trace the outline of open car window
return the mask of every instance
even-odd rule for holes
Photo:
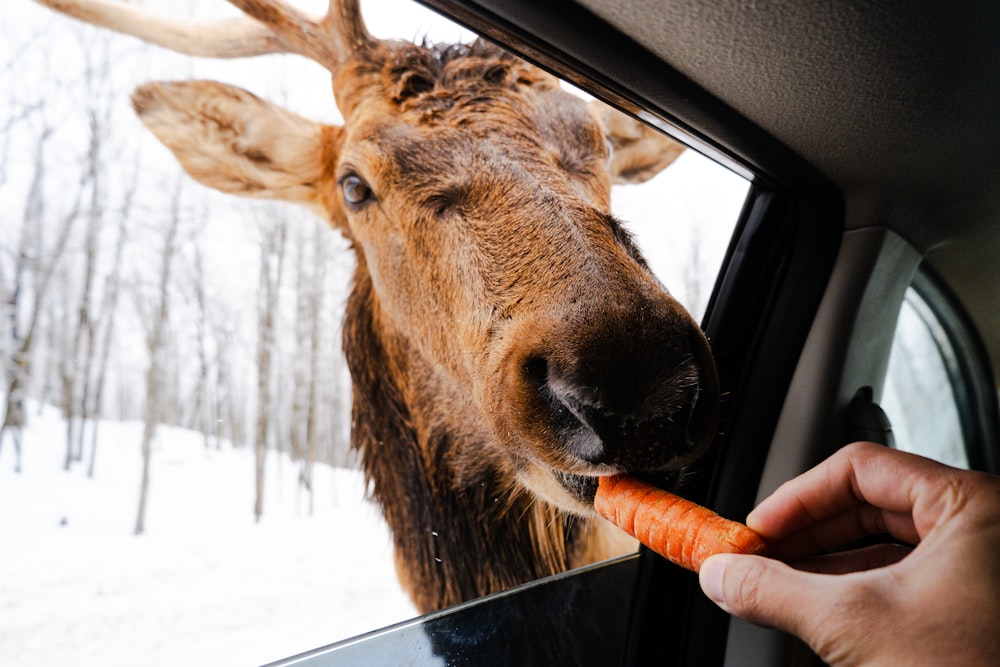
[[[35,258],[36,263],[0,260],[4,329],[0,342],[6,375],[0,391],[21,425],[5,429],[0,445],[0,524],[5,543],[15,545],[0,561],[0,634],[5,651],[27,664],[71,662],[80,665],[267,662],[412,618],[417,612],[397,580],[389,534],[348,443],[352,390],[340,350],[341,325],[354,262],[349,245],[324,224],[297,208],[266,202],[244,202],[192,183],[133,117],[127,94],[148,79],[213,78],[244,87],[306,115],[336,123],[327,73],[292,57],[269,57],[247,62],[195,61],[55,17],[36,6],[3,6],[6,15],[0,62],[19,62],[18,73],[0,82],[6,120],[17,130],[4,135],[1,202],[16,214],[3,221],[3,257]],[[748,191],[748,181],[691,150],[645,184],[614,187],[611,211],[632,234],[661,283],[699,320],[704,314]],[[470,41],[475,37],[411,2],[362,2],[370,30],[384,38]],[[615,576],[560,580],[560,599],[594,579],[589,610],[604,604],[595,594],[634,579],[634,558],[608,564]],[[27,370],[17,360],[37,303],[39,314]],[[183,10],[215,17],[205,2],[188,2]],[[178,3],[159,3],[164,14],[178,10]],[[440,539],[462,540],[441,530]]]

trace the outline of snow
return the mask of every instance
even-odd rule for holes
[[[315,466],[315,513],[309,517],[307,495],[297,491],[297,466],[272,454],[269,460],[264,515],[258,525],[253,520],[253,455],[248,449],[206,450],[201,434],[162,426],[152,457],[151,483],[145,535],[133,536],[141,468],[141,423],[102,422],[95,478],[89,480],[81,463],[64,472],[64,423],[52,408],[34,416],[25,434],[23,472],[15,475],[12,443],[8,438],[0,452],[0,664],[8,667],[58,665],[251,665],[269,662],[417,615],[395,580],[388,532],[375,506],[364,500],[364,484],[358,471]]]

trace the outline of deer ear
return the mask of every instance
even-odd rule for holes
[[[653,177],[669,165],[685,150],[685,146],[627,115],[595,99],[589,104],[600,120],[611,146],[609,168],[612,184],[630,184],[641,183]]]
[[[204,185],[229,193],[247,197],[278,199],[321,209],[333,182],[332,169],[342,138],[342,128],[324,125],[297,115],[239,88],[211,81],[180,81],[144,84],[132,94],[133,106],[147,128],[172,151],[189,174]]]

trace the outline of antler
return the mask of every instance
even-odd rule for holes
[[[156,16],[126,4],[107,0],[35,0],[49,8],[95,25],[133,36],[150,43],[188,55],[215,58],[231,58],[280,53],[294,53],[313,60],[333,71],[353,52],[375,41],[367,32],[358,7],[358,0],[331,0],[326,15],[318,20],[308,16],[282,0],[229,0],[252,19],[234,19],[202,24]]]

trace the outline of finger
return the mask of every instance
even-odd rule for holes
[[[912,549],[904,545],[894,544],[880,544],[853,550],[798,560],[790,563],[795,569],[808,572],[827,574],[842,574],[869,570],[887,566],[898,562],[911,553]]]
[[[804,641],[828,664],[849,664],[851,657],[845,651],[863,659],[864,645],[883,634],[882,628],[898,616],[887,601],[892,597],[886,585],[893,578],[865,572],[831,575],[801,571],[769,558],[736,554],[713,555],[705,560],[699,573],[700,583],[707,596],[724,610],[755,624],[772,627],[791,633]]]
[[[953,469],[925,458],[870,443],[855,443],[840,450],[824,462],[782,485],[747,516],[747,524],[768,539],[780,539],[861,505],[869,505],[900,514],[910,514],[919,497],[929,497],[940,487],[947,472],[955,473]]]
[[[897,512],[885,511],[866,505],[861,505],[829,518],[820,521],[784,538],[768,541],[768,554],[785,562],[824,553],[870,536],[888,534],[897,540],[915,545],[920,539],[910,514]]]
[[[713,555],[704,561],[699,574],[699,582],[705,594],[725,611],[753,623],[773,627],[790,632],[804,638],[811,609],[824,609],[828,601],[825,587],[816,584],[824,575],[797,570],[779,561],[763,557],[732,554]]]

